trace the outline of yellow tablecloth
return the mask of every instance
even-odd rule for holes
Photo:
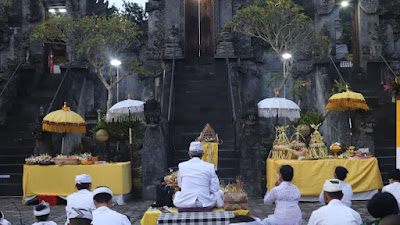
[[[333,178],[335,168],[338,166],[344,166],[349,172],[345,181],[351,185],[354,192],[363,192],[382,188],[383,184],[381,174],[378,165],[377,159],[373,157],[374,158],[362,159],[336,159],[314,160],[283,160],[267,159],[267,189],[270,190],[274,187],[279,169],[282,165],[291,165],[294,170],[294,176],[292,182],[301,192],[301,196],[319,196],[325,180]]]
[[[99,186],[109,186],[115,195],[120,195],[130,193],[132,186],[132,182],[130,166],[130,162],[124,162],[122,163],[96,165],[65,165],[61,166],[55,165],[48,166],[30,165],[25,165],[23,175],[23,186],[24,200],[26,196],[45,195],[50,195],[67,196],[76,191],[75,186],[75,176],[81,174],[86,174],[90,175],[93,181],[92,186],[93,189]]]
[[[141,225],[156,225],[157,223],[158,217],[161,213],[161,211],[157,209],[150,207],[145,213],[141,220]],[[252,216],[252,215],[249,210],[235,210],[237,211],[233,211],[233,212],[235,216],[239,215],[243,215]],[[168,208],[169,211],[173,213],[177,213],[179,211],[176,209],[172,208]],[[225,211],[222,209],[215,209],[212,211],[216,212],[221,211]]]

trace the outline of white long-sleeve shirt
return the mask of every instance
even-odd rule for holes
[[[351,185],[343,181],[340,181],[342,185],[343,199],[342,197],[341,202],[345,205],[351,208],[352,202],[353,193]],[[326,204],[323,195],[324,191],[323,190],[320,194],[319,198],[319,202],[324,205]]]
[[[93,211],[93,216],[92,225],[131,225],[131,223],[127,217],[128,216],[126,216],[108,208],[109,207],[103,206],[102,206]]]
[[[399,182],[395,182],[390,184],[389,184],[385,186],[382,188],[382,192],[387,192],[393,195],[397,201],[399,206],[399,210],[400,208],[400,184]]]
[[[328,205],[320,207],[318,210],[313,211],[309,220],[308,225],[339,225],[337,224],[344,225],[358,225],[362,224],[362,220],[358,212],[357,212],[343,204],[340,200],[332,199]]]
[[[275,187],[269,192],[267,192],[264,198],[264,203],[267,205],[272,205],[273,203],[277,204],[275,209],[274,214],[263,220],[263,224],[268,225],[300,225],[302,221],[302,216],[301,211],[298,205],[298,202],[301,196],[301,194],[298,188],[290,182],[284,181],[280,185]]]
[[[42,222],[36,222],[31,225],[57,225],[55,222],[51,221],[44,221]]]
[[[3,218],[1,219],[0,220],[1,225],[11,225],[11,223],[7,220]]]
[[[83,189],[73,193],[66,198],[67,200],[67,204],[65,208],[67,215],[67,221],[65,225],[69,222],[68,213],[72,208],[87,209],[94,211],[96,208],[93,201],[93,193],[86,189]]]
[[[220,192],[220,185],[218,177],[215,172],[214,165],[203,161],[199,157],[195,157],[185,162],[179,163],[178,180],[178,185],[182,190],[175,193],[174,206],[187,208],[203,206],[204,207],[211,207],[215,206],[217,199],[218,192]]]

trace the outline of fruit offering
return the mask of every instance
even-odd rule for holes
[[[36,156],[32,156],[25,159],[26,164],[29,165],[49,165],[53,163],[53,160],[51,156],[47,154],[41,154],[43,155]]]
[[[317,125],[311,123],[311,127],[315,130],[314,133],[311,134],[311,138],[309,146],[309,153],[307,157],[310,158],[326,158],[328,155],[327,148],[324,142],[323,136],[322,136],[318,130],[321,125],[321,123]]]
[[[178,171],[175,171],[170,174],[164,177],[164,181],[168,184],[175,184],[179,183],[177,181]]]

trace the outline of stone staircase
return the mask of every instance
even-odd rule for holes
[[[219,147],[218,174],[219,178],[228,181],[235,179],[238,172],[239,163],[234,146],[235,142],[228,88],[228,83],[226,71],[226,66],[224,60],[216,60],[212,58],[198,58],[190,60],[176,62],[176,71],[174,87],[173,114],[173,120],[171,128],[172,140],[175,152],[175,167],[180,162],[188,160],[188,149],[190,142],[195,140],[199,135],[206,123],[210,124],[223,142]]]
[[[40,107],[43,106],[45,111],[46,111],[57,88],[61,79],[61,75],[44,74],[41,78],[37,85],[27,94],[26,90],[18,91],[17,96],[11,109],[7,114],[7,117],[4,125],[0,127],[0,196],[22,196],[22,184],[23,166],[25,162],[25,158],[34,154],[35,143],[36,141],[32,133],[35,123],[36,118],[40,115]],[[34,74],[23,74],[32,76]],[[19,86],[25,84],[17,84]]]

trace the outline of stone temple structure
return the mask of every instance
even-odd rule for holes
[[[131,93],[133,98],[149,102],[146,114],[147,129],[145,134],[142,159],[143,198],[152,198],[157,180],[168,167],[176,167],[180,161],[186,160],[188,144],[197,137],[206,123],[210,123],[223,142],[219,147],[218,175],[227,182],[241,176],[250,195],[258,196],[264,193],[265,181],[264,161],[275,136],[273,119],[258,118],[256,103],[265,98],[274,96],[273,87],[266,84],[276,73],[282,73],[282,64],[272,49],[260,40],[224,31],[224,27],[240,9],[251,4],[251,0],[149,0],[145,7],[148,17],[145,43],[136,50],[125,54],[137,55],[148,72],[146,77],[130,76],[120,84],[120,97]],[[335,80],[340,80],[338,70],[354,91],[363,93],[372,112],[353,112],[355,146],[368,148],[378,157],[384,180],[386,172],[395,166],[395,105],[389,92],[384,92],[382,85],[390,83],[399,72],[400,40],[400,1],[355,0],[346,8],[340,7],[339,1],[331,0],[296,1],[315,22],[315,26],[330,39],[330,57],[316,58],[294,54],[293,59],[295,66],[291,74],[294,79],[310,82],[301,98],[301,111],[318,110],[325,114],[325,107]],[[62,76],[49,75],[47,68],[49,46],[27,42],[24,35],[46,18],[46,9],[54,5],[66,7],[68,15],[78,17],[95,11],[106,13],[107,5],[90,0],[58,0],[38,1],[19,0],[7,15],[8,23],[0,43],[0,87],[3,87],[18,66],[22,62],[17,71],[18,75],[0,98],[0,174],[8,172],[4,168],[12,162],[16,172],[10,179],[0,179],[1,183],[20,185],[21,167],[20,155],[42,151],[57,153],[61,137],[41,135],[40,130],[31,134],[35,127],[35,121],[40,115],[40,105],[46,111]],[[52,110],[59,108],[64,100],[89,121],[96,120],[96,109],[105,109],[106,90],[93,74],[66,47],[64,57],[69,61],[75,61]],[[347,113],[331,112],[326,118],[320,130],[327,143],[336,142],[349,143]],[[81,141],[82,136],[72,135],[67,137],[70,148]],[[286,97],[297,102],[300,96],[287,92]],[[67,70],[67,64],[60,64],[62,74]],[[289,80],[286,89],[290,90],[294,86]],[[53,146],[46,145],[44,140],[50,140]],[[53,46],[54,53],[63,51]],[[154,165],[159,165],[161,169],[153,170]],[[347,60],[352,57],[352,64]]]

